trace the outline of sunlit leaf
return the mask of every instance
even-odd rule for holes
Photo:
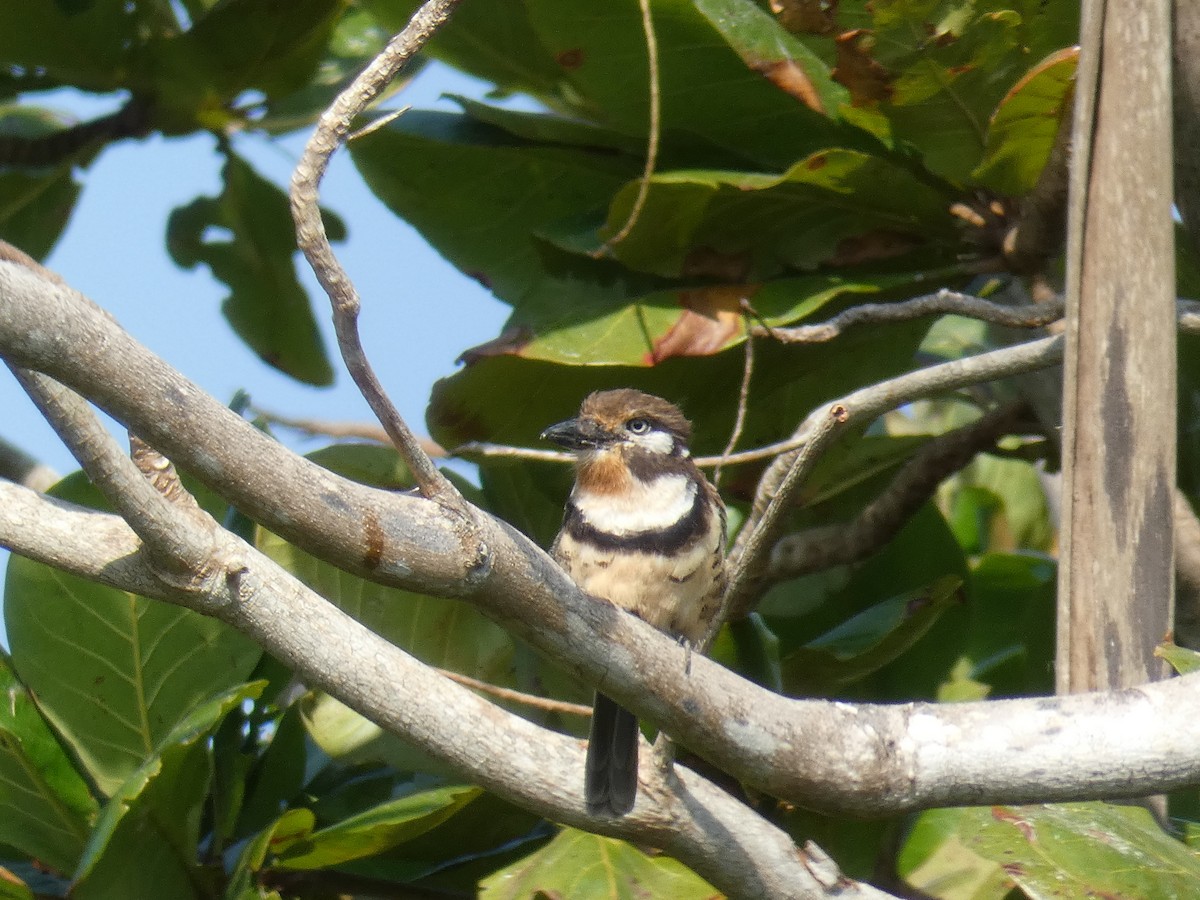
[[[424,833],[442,823],[480,795],[481,788],[456,786],[419,792],[391,801],[319,830],[280,853],[277,865],[287,869],[311,869],[337,865],[384,851]]]
[[[1200,654],[1193,650],[1170,643],[1164,643],[1155,648],[1155,656],[1167,661],[1176,672],[1181,675],[1189,674],[1200,670]]]
[[[960,833],[966,821],[975,821],[974,809],[936,809],[921,813],[913,823],[897,857],[897,871],[907,884],[928,896],[944,900],[1006,900],[1015,885],[1000,863],[983,857],[966,845]]]
[[[483,900],[516,900],[533,896],[553,896],[570,897],[574,900],[611,900],[616,897],[628,900],[646,896],[669,897],[682,900],[711,900],[718,895],[717,891],[677,861],[668,857],[650,857],[628,843],[565,828],[553,841],[524,860],[497,872],[481,883],[479,897]]]
[[[1094,802],[1034,806],[973,808],[959,825],[959,837],[968,848],[986,859],[1002,864],[1009,877],[1031,896],[1053,896],[1058,898],[1131,897],[1186,897],[1200,881],[1200,855],[1164,832],[1146,808]]]
[[[117,897],[142,897],[154,888],[171,897],[199,897],[198,854],[201,821],[210,775],[207,742],[223,717],[240,704],[259,695],[264,682],[239,685],[198,705],[168,734],[135,772],[120,786],[103,809],[78,868],[72,896],[87,900]]]
[[[201,700],[240,683],[252,671],[262,652],[253,642],[217,620],[186,609],[116,590],[14,555],[8,563],[4,611],[14,666],[22,682],[34,692],[42,712],[104,793],[114,791]],[[99,504],[98,494],[80,474],[64,480],[52,493],[60,498],[89,505]]]
[[[1071,47],[1056,52],[1026,73],[1001,101],[989,124],[984,158],[972,175],[975,180],[1001,193],[1017,196],[1027,193],[1033,188],[1049,157],[1064,116],[1069,115],[1079,48]]]
[[[630,267],[667,276],[706,274],[715,256],[726,266],[739,268],[749,280],[760,280],[787,270],[810,270],[824,264],[856,265],[887,260],[940,242],[949,247],[957,242],[957,232],[947,211],[949,198],[894,162],[858,151],[829,148],[806,157],[780,174],[702,170],[663,171],[653,177],[635,228],[612,249],[615,256]],[[602,237],[610,237],[628,219],[638,188],[632,183],[615,196]]]

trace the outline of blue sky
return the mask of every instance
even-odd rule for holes
[[[249,391],[255,405],[290,416],[371,422],[369,410],[337,360],[328,304],[303,260],[296,257],[337,372],[335,386],[324,390],[306,387],[264,365],[233,333],[218,311],[226,292],[204,266],[188,271],[177,268],[166,254],[164,236],[169,211],[201,195],[219,194],[221,159],[211,136],[175,139],[151,138],[112,145],[79,177],[85,186],[69,226],[46,264],[111,313],[137,339],[219,400],[227,402],[239,388]],[[458,272],[368,191],[345,152],[334,157],[322,188],[322,203],[341,215],[349,227],[349,240],[334,249],[359,289],[364,304],[360,324],[367,353],[401,413],[415,430],[424,433],[424,411],[432,382],[454,371],[460,351],[497,335],[509,311],[477,283]],[[6,371],[0,379],[0,435],[64,474],[78,466]],[[453,92],[482,98],[489,86],[435,63],[428,66],[390,103],[458,110],[440,95]],[[236,151],[276,184],[286,185],[307,134],[272,141],[253,136],[234,139]],[[48,104],[86,119],[113,106],[70,95],[58,95]],[[0,550],[0,572],[7,564],[7,554]],[[318,442],[292,442],[300,450]]]

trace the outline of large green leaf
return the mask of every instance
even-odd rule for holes
[[[377,854],[420,835],[441,824],[480,795],[482,789],[476,787],[454,786],[419,792],[386,803],[317,831],[296,843],[279,855],[277,866],[287,869],[311,869],[339,865],[349,861]]]
[[[664,145],[701,141],[771,169],[782,169],[821,147],[833,145],[868,146],[875,142],[861,133],[828,120],[821,110],[841,92],[817,63],[799,47],[790,69],[811,86],[811,91],[786,91],[770,79],[773,74],[785,85],[796,84],[783,77],[782,54],[772,58],[762,48],[789,40],[787,33],[765,34],[772,26],[755,13],[750,2],[713,1],[703,4],[660,2],[652,4],[660,67],[661,123]],[[637,0],[613,0],[598,8],[588,0],[527,0],[525,6],[541,42],[560,64],[578,114],[634,135],[647,133],[649,115],[649,89],[646,41]],[[718,19],[740,28],[734,42],[713,23]],[[754,61],[757,71],[747,65],[746,58]]]
[[[169,734],[119,788],[102,811],[78,869],[72,897],[89,900],[119,897],[135,898],[157,896],[179,898],[202,897],[198,855],[201,821],[210,775],[208,739],[228,712],[261,693],[264,681],[237,686],[199,704]]]
[[[694,270],[719,258],[724,266],[742,270],[754,281],[791,269],[810,270],[824,264],[861,263],[901,255],[917,247],[941,244],[947,248],[958,246],[958,234],[947,212],[950,196],[915,177],[909,170],[885,158],[853,150],[828,147],[801,160],[781,174],[697,170],[661,171],[653,177],[635,228],[612,249],[615,256],[629,267],[666,276],[695,275]],[[601,237],[612,236],[628,220],[638,187],[632,183],[616,195]]]
[[[414,112],[351,143],[351,156],[369,186],[391,210],[411,223],[454,265],[486,284],[502,301],[519,302],[546,277],[543,244],[535,235],[559,222],[590,214],[599,215],[615,191],[641,168],[635,160],[605,152],[535,144],[465,116]]]
[[[976,820],[972,809],[931,809],[920,814],[911,825],[897,858],[897,872],[908,885],[937,900],[1005,900],[1010,897],[1014,884],[1000,863],[983,857],[966,845],[959,827],[966,822]]]
[[[99,585],[20,557],[10,559],[5,588],[4,614],[15,668],[22,682],[33,692],[42,711],[100,789],[108,795],[124,781],[200,700],[238,684],[252,671],[262,652],[255,644],[221,622],[185,609]],[[87,505],[99,505],[97,491],[79,474],[66,479],[52,491],[59,498]]]
[[[490,0],[485,3],[464,3],[457,8],[447,24],[440,29],[425,50],[429,54],[481,79],[496,84],[500,90],[527,92],[548,101],[558,100],[562,86],[561,69],[554,57],[543,45],[533,28],[523,0]],[[419,0],[363,0],[363,5],[392,33],[400,31],[420,4]]]
[[[1062,898],[1127,897],[1188,897],[1200,881],[1200,856],[1164,832],[1145,808],[1099,803],[1074,803],[1049,805],[1008,807],[976,807],[953,811],[932,811],[921,816],[940,818],[938,830],[956,845],[958,871],[977,883],[994,885],[991,893],[955,894],[933,891],[934,896],[1000,897],[997,875],[986,876],[987,863],[1001,868],[1005,876],[1029,896]],[[902,851],[899,861],[900,872],[908,877],[924,863],[929,877],[928,860],[942,846],[928,833],[912,852]],[[937,874],[944,884],[954,873],[954,867],[947,862]]]
[[[5,657],[0,656],[0,843],[11,845],[59,873],[68,874],[73,871],[82,851],[98,806],[73,764],[44,721],[26,687],[17,680]]]
[[[911,273],[894,274],[863,272],[847,274],[819,274],[775,280],[762,284],[722,284],[653,291],[639,296],[622,296],[609,281],[585,285],[582,278],[567,284],[550,283],[530,294],[513,314],[500,341],[467,352],[464,356],[505,352],[528,358],[575,365],[655,366],[672,357],[700,357],[716,354],[745,340],[747,319],[741,303],[748,300],[762,320],[773,326],[789,325],[841,303],[880,301],[884,293],[911,284]],[[581,272],[590,264],[583,263],[575,270]]]
[[[675,860],[668,857],[650,857],[628,843],[571,829],[565,829],[546,846],[523,860],[497,872],[482,882],[478,896],[483,900],[517,900],[534,896],[559,896],[582,900],[632,900],[646,896],[707,900],[717,895],[715,889]]]
[[[744,358],[739,348],[704,357],[670,354],[653,366],[591,366],[586,357],[566,366],[505,354],[477,357],[458,374],[435,384],[427,417],[433,438],[449,448],[474,439],[537,447],[538,435],[549,425],[574,414],[586,393],[603,388],[635,387],[679,402],[696,426],[692,450],[698,454],[719,453],[727,441],[735,416]],[[805,414],[820,404],[868,383],[890,377],[911,366],[913,352],[925,325],[907,322],[893,329],[862,330],[826,344],[782,347],[766,340],[758,342],[749,405],[740,447],[754,447],[787,438]],[[818,295],[817,302],[827,302],[833,310],[838,305]],[[523,398],[520,404],[511,403],[513,397]]]
[[[785,687],[790,692],[809,696],[835,693],[849,684],[864,678],[896,659],[920,640],[943,613],[960,600],[961,579],[951,575],[939,579],[925,588],[894,596],[872,606],[790,654],[782,660],[782,673]]]
[[[67,225],[81,189],[73,174],[74,166],[87,154],[86,150],[46,165],[33,158],[19,166],[13,165],[0,168],[0,237],[39,260],[47,256]],[[75,123],[48,110],[33,107],[0,105],[0,143],[7,138],[22,139],[47,138]]]
[[[1069,115],[1079,48],[1071,47],[1056,52],[1026,73],[1003,99],[991,118],[987,132],[985,157],[972,175],[975,180],[1001,193],[1019,196],[1029,192],[1034,186],[1049,157],[1064,117]]]
[[[0,57],[7,65],[18,66],[30,73],[44,73],[37,76],[29,76],[30,88],[48,79],[51,84],[70,84],[86,90],[110,91],[122,86],[122,77],[147,34],[174,33],[178,27],[170,4],[164,0],[152,0],[127,6],[116,2],[64,2],[60,0],[24,0],[20,3],[0,3]]]
[[[173,211],[168,222],[168,248],[175,263],[188,269],[206,263],[214,275],[228,286],[231,292],[222,305],[222,312],[239,336],[268,364],[300,380],[315,385],[331,385],[333,376],[306,292],[297,279],[294,258],[297,248],[286,193],[259,175],[237,155],[227,150],[223,172],[224,188],[220,197],[201,197]],[[326,225],[333,240],[345,237],[340,221],[326,214]]]

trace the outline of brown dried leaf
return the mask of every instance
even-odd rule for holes
[[[749,66],[763,75],[779,88],[804,104],[817,113],[825,115],[824,105],[816,88],[811,79],[801,66],[791,60],[764,61],[746,60]]]
[[[807,34],[826,35],[835,32],[838,0],[770,0],[770,8],[784,28],[795,34]]]
[[[744,326],[742,304],[757,292],[757,286],[723,285],[680,292],[679,303],[685,310],[676,322],[653,346],[649,362],[654,365],[670,357],[711,355],[722,349],[741,332]]]
[[[890,98],[892,91],[891,83],[894,76],[870,54],[873,49],[873,37],[867,29],[857,29],[843,33],[836,38],[836,65],[831,74],[833,79],[849,89],[854,107],[868,107]]]

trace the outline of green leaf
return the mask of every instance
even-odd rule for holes
[[[841,35],[838,46],[838,66],[857,106],[876,108],[888,119],[893,137],[918,149],[925,168],[956,184],[966,184],[984,155],[989,119],[1007,92],[1026,71],[1029,57],[1037,59],[1074,42],[1074,12],[1064,3],[1037,4],[990,0],[968,5],[952,0],[897,0],[888,4],[854,4],[855,12],[838,13],[842,23],[857,31]]]
[[[1178,674],[1183,675],[1189,674],[1200,670],[1200,654],[1193,650],[1179,646],[1171,642],[1166,642],[1155,648],[1155,656],[1167,661]]]
[[[268,364],[297,379],[313,385],[330,385],[334,377],[306,293],[298,281],[293,258],[296,249],[293,225],[285,193],[259,175],[236,154],[226,150],[223,193],[218,197],[203,197],[173,211],[168,222],[168,250],[178,266],[191,269],[203,262],[232,291],[222,305],[223,314],[239,336]],[[344,236],[344,228],[326,213],[326,224],[334,241]]]
[[[48,720],[104,794],[111,794],[202,699],[240,683],[252,671],[262,652],[253,642],[217,620],[186,609],[99,585],[15,555],[9,563],[5,588],[4,616],[15,670],[34,695]],[[80,473],[67,478],[51,491],[57,498],[88,505],[99,505],[98,494]]]
[[[60,873],[70,874],[77,863],[98,808],[86,785],[40,715],[27,688],[19,682],[4,656],[0,655],[0,842],[14,847]]]
[[[315,832],[308,838],[298,842],[279,855],[277,866],[286,869],[312,869],[338,865],[353,860],[380,853],[430,830],[454,815],[478,796],[483,790],[475,787],[455,786],[420,792],[389,802]]]
[[[961,654],[948,670],[946,679],[937,691],[942,701],[1045,694],[1053,691],[1054,626],[1057,570],[1053,559],[1037,554],[994,554],[983,557],[973,568],[967,582],[966,623],[955,644]]]
[[[781,664],[784,682],[789,693],[808,695],[835,693],[843,686],[863,678],[899,657],[925,635],[940,616],[960,599],[961,578],[946,575],[925,588],[901,594],[876,604],[785,657]]]
[[[573,365],[655,366],[673,357],[703,357],[718,353],[745,341],[745,313],[740,304],[748,299],[762,318],[772,326],[788,325],[818,313],[835,301],[878,299],[880,293],[910,282],[910,273],[897,276],[862,273],[862,278],[822,274],[771,281],[761,285],[730,284],[674,289],[623,298],[601,285],[589,297],[575,284],[529,294],[510,320],[508,330],[518,329],[524,340],[506,347],[483,346],[484,353],[510,352],[523,357]],[[468,359],[477,351],[467,351]]]
[[[533,28],[523,0],[492,0],[486,3],[463,3],[425,48],[425,52],[482,80],[495,84],[500,91],[523,91],[553,102],[560,95],[561,69],[553,56],[542,44]],[[391,34],[405,26],[419,5],[418,0],[364,0],[363,4]]]
[[[119,897],[165,896],[182,898],[199,897],[197,858],[201,821],[210,775],[208,740],[225,715],[245,701],[258,696],[266,682],[239,685],[200,703],[170,731],[147,759],[117,790],[102,812],[78,868],[72,896],[85,900]]]
[[[307,749],[304,724],[299,704],[292,704],[277,721],[270,742],[246,777],[244,798],[234,833],[239,836],[256,831],[278,816],[288,801],[299,794],[306,778]]]
[[[967,848],[983,858],[1001,864],[1010,878],[1031,897],[1052,896],[1057,898],[1130,897],[1186,897],[1200,881],[1200,857],[1182,843],[1167,835],[1144,808],[1094,802],[1032,806],[976,808],[965,810],[956,834]]]
[[[264,896],[255,876],[262,868],[270,852],[282,852],[296,842],[304,839],[313,831],[315,820],[313,813],[307,809],[292,809],[286,811],[246,843],[239,855],[224,895],[225,900],[264,900]],[[266,898],[280,896],[272,891]]]
[[[0,168],[0,237],[37,259],[43,259],[49,254],[64,230],[75,207],[81,188],[73,173],[74,168],[89,151],[84,150],[48,165],[32,160],[20,166],[11,165]],[[7,138],[46,138],[71,126],[73,122],[48,110],[28,106],[0,105],[0,144]]]
[[[166,2],[144,2],[120,11],[110,2],[63,2],[59,0],[24,0],[20,3],[0,3],[0,57],[9,65],[19,66],[28,72],[45,74],[27,76],[30,88],[66,83],[89,91],[106,92],[122,87],[122,77],[147,33],[176,33],[178,26]]]
[[[809,270],[825,264],[880,261],[908,253],[921,246],[956,247],[960,236],[948,211],[950,196],[915,177],[909,170],[889,160],[854,150],[824,147],[777,174],[704,170],[660,171],[652,176],[645,202],[632,231],[612,249],[617,259],[634,269],[672,277],[695,275],[697,269],[716,264],[744,271],[748,280],[761,280],[792,269]],[[633,181],[616,195],[600,237],[611,237],[627,222],[639,188]]]
[[[252,115],[255,126],[271,134],[282,134],[311,124],[331,104],[333,100],[386,45],[389,36],[367,11],[353,6],[345,9],[325,44],[320,47],[325,52],[306,84],[285,94],[266,97],[259,117]],[[418,60],[405,68],[403,75],[394,80],[376,102],[401,89],[422,69]],[[329,4],[336,8],[342,4]]]
[[[923,812],[917,816],[897,857],[897,871],[907,884],[928,896],[946,900],[1006,900],[1015,884],[1000,863],[981,856],[964,843],[964,822],[977,820],[972,809],[937,809]]]
[[[675,900],[710,900],[717,895],[716,890],[677,861],[668,857],[650,857],[628,843],[571,829],[565,829],[546,846],[519,862],[498,871],[480,883],[479,900],[502,900],[544,896],[570,897],[574,900],[612,900],[616,898],[627,900],[644,897],[669,897]]]
[[[607,149],[630,155],[642,154],[645,149],[645,141],[587,121],[550,114],[524,111],[489,105],[465,96],[451,94],[446,97],[455,101],[472,120],[503,130],[513,136],[536,144],[549,145],[557,144],[579,148]]]
[[[418,889],[474,897],[479,879],[492,875],[498,868],[523,858],[550,839],[553,830],[544,819],[510,804],[489,793],[483,793],[443,823],[381,854],[347,864],[343,869],[365,877],[384,878],[407,883]]]
[[[502,301],[518,302],[546,276],[542,242],[534,236],[557,222],[601,211],[617,188],[639,172],[637,161],[608,153],[530,143],[500,129],[459,115],[413,111],[351,143],[351,156],[370,188],[392,211],[410,223],[454,265],[486,284]]]
[[[749,7],[753,4],[713,0],[703,3],[654,3],[653,16],[658,47],[662,142],[668,150],[676,143],[709,143],[733,159],[750,160],[769,169],[782,169],[823,146],[870,146],[874,141],[829,119],[820,110],[822,100],[839,94],[817,62]],[[564,92],[577,114],[629,134],[646,135],[649,121],[649,90],[646,40],[637,0],[612,0],[599,8],[587,0],[526,0],[529,17],[541,41],[557,61],[571,93]],[[778,85],[790,87],[803,78],[813,90],[789,93]],[[767,54],[772,43],[787,45],[782,53]],[[791,67],[780,64],[789,51],[797,55]],[[717,27],[731,18],[725,32]]]
[[[1048,159],[1064,116],[1069,115],[1078,55],[1078,47],[1069,47],[1055,52],[1029,70],[1001,101],[989,123],[983,160],[972,174],[974,180],[998,192],[1019,197],[1032,190]]]
[[[475,357],[459,374],[435,384],[427,419],[432,436],[444,446],[453,447],[473,439],[536,447],[539,435],[547,426],[574,414],[586,393],[603,388],[635,387],[680,403],[695,425],[692,451],[698,455],[721,452],[734,421],[744,361],[744,354],[737,350],[700,357],[671,354],[652,367],[623,365],[595,366],[583,357],[573,365],[558,365],[505,353]],[[823,401],[835,398],[863,384],[889,377],[909,367],[924,324],[906,323],[894,329],[864,329],[827,344],[782,347],[772,342],[757,342],[750,403],[739,447],[756,447],[787,438],[801,418]],[[837,308],[829,296],[808,296],[780,293],[780,300],[802,304],[808,300]],[[513,406],[512,397],[524,397],[523,403]]]

